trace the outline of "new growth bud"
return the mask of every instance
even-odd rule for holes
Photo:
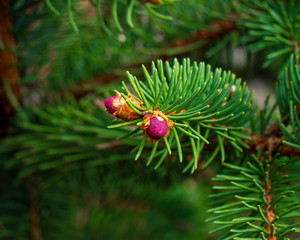
[[[116,117],[126,121],[131,121],[140,118],[142,118],[142,116],[138,114],[128,106],[125,99],[122,97],[120,93],[116,91],[116,96],[113,96],[105,100],[105,106],[109,113],[113,114]],[[142,102],[140,102],[135,99],[129,94],[127,96],[129,100],[130,101],[136,105],[141,106],[142,106]]]
[[[114,114],[116,111],[117,110],[113,108],[113,101],[119,96],[112,96],[105,100],[104,105],[105,103],[105,106],[109,113]]]
[[[149,125],[147,129],[145,130],[149,137],[153,139],[158,139],[156,140],[163,138],[166,134],[168,130],[168,126],[167,121],[163,118],[159,116],[155,117],[150,118],[149,123]]]
[[[144,118],[143,124],[141,128],[144,132],[149,142],[154,142],[154,143],[160,139],[168,137],[170,133],[170,127],[172,128],[174,124],[175,123],[170,122],[168,118],[162,113],[158,110],[156,110],[151,113],[148,113]]]

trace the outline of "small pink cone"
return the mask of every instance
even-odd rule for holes
[[[104,102],[105,106],[108,111],[108,112],[112,114],[116,112],[117,110],[113,108],[112,103],[113,103],[113,99],[114,100],[119,96],[114,96],[107,98]]]
[[[166,134],[168,130],[168,128],[167,121],[164,119],[160,117],[153,117],[150,119],[150,123],[146,130],[146,132],[150,138],[155,139],[159,139],[163,138]]]

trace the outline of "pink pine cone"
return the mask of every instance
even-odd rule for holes
[[[157,117],[153,117],[150,119],[150,123],[147,129],[146,130],[147,135],[153,139],[159,139],[163,138],[166,134],[168,129],[168,127],[167,123],[165,119],[161,118],[159,118],[163,120],[161,122]]]
[[[110,98],[106,99],[104,103],[106,108],[108,111],[109,112],[112,114],[116,111],[113,107],[112,104],[113,100],[114,100],[118,97],[116,96],[111,96],[113,97],[108,97]]]

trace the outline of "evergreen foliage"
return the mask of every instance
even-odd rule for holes
[[[300,42],[300,3],[296,0],[269,0],[265,1],[223,0],[202,1],[196,0],[92,0],[88,1],[70,0],[63,1],[53,0],[0,1],[0,21],[4,12],[11,16],[0,25],[9,29],[0,33],[0,64],[8,60],[21,77],[16,84],[0,65],[0,97],[5,100],[1,107],[9,101],[16,115],[5,114],[8,124],[0,128],[4,134],[0,141],[0,239],[8,239],[167,239],[204,239],[277,240],[300,239],[300,176],[300,64],[299,60]],[[276,102],[272,105],[270,95],[266,96],[265,106],[258,106],[254,93],[249,91],[246,82],[240,79],[262,73],[274,80]],[[110,116],[104,106],[104,99],[114,96],[116,89],[137,118],[123,120]],[[169,133],[151,143],[145,127],[148,118],[157,112],[167,120]],[[235,66],[236,49],[245,49],[246,64],[240,69]],[[7,42],[6,34],[12,34],[16,45]]]
[[[300,201],[295,195],[295,191],[299,191],[299,184],[294,185],[290,183],[299,177],[297,176],[280,174],[280,171],[284,171],[287,164],[291,164],[290,162],[296,160],[277,156],[273,156],[271,160],[267,152],[263,157],[261,151],[257,157],[253,155],[241,164],[229,164],[225,163],[226,170],[221,174],[218,175],[212,180],[220,182],[225,182],[225,185],[215,186],[213,188],[223,192],[215,193],[209,196],[214,199],[211,203],[216,203],[218,207],[212,208],[208,211],[214,212],[217,216],[207,219],[221,226],[210,232],[222,231],[227,230],[219,239],[268,239],[269,235],[278,239],[283,239],[288,235],[294,232],[300,233],[299,222],[294,223],[291,219],[299,217],[299,212],[296,210],[300,208]]]
[[[157,68],[152,62],[152,74],[150,75],[144,66],[143,69],[147,84],[138,80],[127,72],[127,76],[136,95],[132,94],[123,81],[123,90],[134,97],[140,99],[145,105],[144,109],[131,102],[124,94],[122,95],[133,109],[137,113],[141,115],[143,111],[151,112],[158,109],[166,115],[174,126],[172,127],[170,137],[164,140],[165,146],[156,154],[157,149],[159,142],[156,142],[146,165],[150,164],[154,156],[161,156],[155,167],[156,168],[160,165],[168,153],[171,154],[171,149],[176,142],[180,163],[182,160],[182,149],[180,141],[180,137],[184,135],[189,138],[194,156],[193,161],[191,161],[183,171],[187,171],[190,167],[193,173],[197,168],[199,156],[205,144],[209,144],[208,138],[218,137],[218,146],[202,167],[206,169],[220,151],[222,155],[222,161],[225,161],[225,153],[223,143],[225,138],[231,144],[237,152],[243,151],[240,145],[245,146],[242,140],[248,138],[239,133],[243,129],[242,125],[252,117],[256,109],[252,107],[252,95],[250,95],[245,83],[243,84],[240,79],[236,80],[234,74],[217,69],[213,72],[210,66],[203,63],[197,64],[195,61],[192,67],[189,59],[184,59],[181,66],[175,58],[175,60],[172,68],[167,61],[164,68],[162,61],[158,61]],[[141,126],[144,121],[138,119],[133,122],[129,122],[108,126],[111,128],[127,125],[135,123],[137,126]],[[146,142],[146,135],[143,141],[139,145],[136,157],[137,160]],[[136,135],[138,127],[130,132]]]
[[[283,143],[294,148],[300,149],[300,123],[298,111],[299,111],[300,97],[300,73],[299,64],[294,64],[299,62],[298,56],[291,55],[290,59],[289,68],[285,68],[285,73],[283,77],[276,86],[276,93],[278,101],[278,105],[280,110],[283,121],[281,120],[280,128],[285,137],[288,141],[283,141]],[[284,123],[287,117],[289,118],[289,124],[292,128],[292,133],[288,130]]]
[[[242,7],[244,13],[248,16],[241,20],[241,24],[248,30],[248,34],[243,37],[243,41],[247,43],[249,49],[253,51],[267,51],[266,60],[263,66],[266,67],[274,65],[277,58],[281,60],[280,68],[284,71],[284,67],[288,64],[291,53],[298,52],[300,38],[299,11],[300,5],[295,1],[289,1],[286,3],[283,1],[258,1],[254,0],[247,3]]]

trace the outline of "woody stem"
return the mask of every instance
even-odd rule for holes
[[[265,189],[264,187],[265,192],[264,196],[267,203],[264,207],[265,212],[265,216],[269,223],[265,226],[265,227],[268,232],[267,240],[276,240],[276,224],[274,221],[276,216],[274,208],[272,208],[272,202],[273,198],[272,189],[272,181],[270,176],[271,170],[273,168],[270,167],[267,174],[267,178],[265,181]],[[269,156],[269,163],[272,158],[271,153]],[[261,161],[263,159],[262,157]]]

